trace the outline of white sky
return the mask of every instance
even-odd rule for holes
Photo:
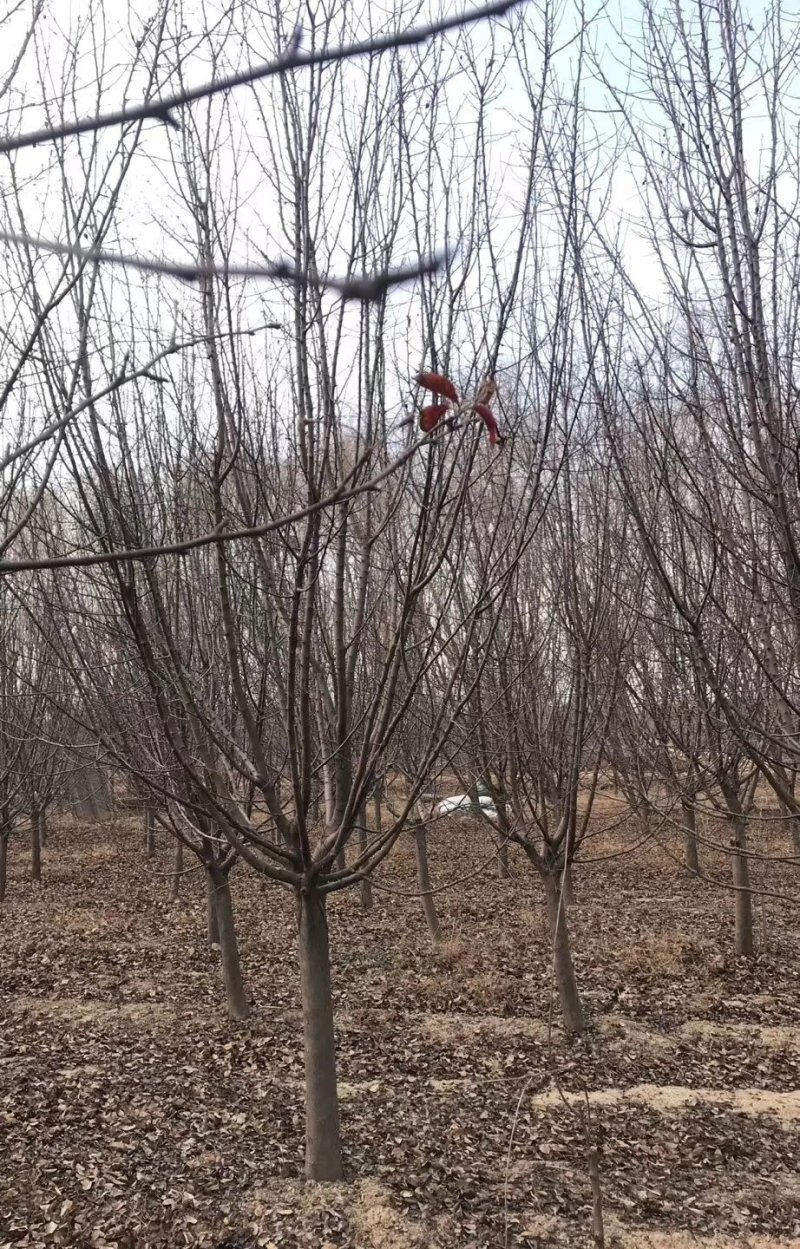
[[[64,109],[69,116],[113,108],[121,102],[135,43],[158,6],[154,3],[133,6],[123,0],[49,0],[37,35],[5,100],[12,128],[34,129],[46,120],[40,79],[48,101],[56,99],[71,47],[77,48],[77,86]],[[156,257],[192,261],[196,246],[176,189],[176,135],[153,121],[147,125],[105,246]],[[232,259],[253,260],[259,249],[272,258],[287,253],[291,242],[280,228],[276,193],[264,171],[263,127],[251,93],[243,88],[230,100],[235,123],[217,150],[220,187],[238,201]],[[511,58],[489,111],[490,149],[488,175],[496,196],[496,240],[513,239],[525,173],[524,150],[531,113],[519,67]],[[595,204],[609,189],[602,229],[618,242],[640,289],[656,300],[664,290],[661,271],[643,229],[642,182],[634,150],[624,145],[611,170],[600,174]],[[467,72],[447,53],[457,39],[449,34],[424,53],[440,53],[450,74],[440,93],[442,143],[450,145],[465,202],[468,198],[475,109]],[[61,213],[59,176],[52,169],[53,150],[47,145],[14,157],[28,232],[75,243]],[[209,29],[220,46],[227,7],[210,0],[183,0],[180,26],[176,2],[168,26],[176,49],[164,58],[165,71],[181,55],[185,80],[192,84],[209,78]],[[626,85],[631,54],[619,32],[634,44],[642,26],[640,0],[625,0],[590,15],[590,39],[604,69],[620,88]],[[337,109],[325,150],[321,210],[336,218],[337,197],[347,207],[343,142],[364,89],[365,61],[345,67],[346,92]],[[242,3],[233,12],[248,13],[249,48],[244,45],[238,20],[224,43],[221,72],[273,55],[269,17],[258,18],[258,6]],[[596,165],[601,171],[618,141],[619,132],[606,90],[586,66],[584,100],[597,135]],[[558,6],[554,95],[570,96],[575,75],[577,8],[564,2]],[[260,283],[241,287],[241,297],[253,324],[288,314],[281,292]],[[420,341],[418,324],[403,322],[404,309],[413,320],[417,311],[400,291],[393,298],[398,369],[413,355]],[[0,82],[14,56],[31,7],[27,0],[0,31]],[[552,194],[548,190],[537,207],[541,245],[557,254],[562,230],[552,211]],[[197,305],[196,293],[177,282],[163,284],[158,313],[169,322],[174,302],[191,314]],[[525,5],[526,46],[535,75],[540,63],[537,41],[543,25],[540,5]],[[395,262],[416,258],[407,204]],[[350,21],[382,23],[384,5],[349,5]],[[469,36],[479,63],[486,64],[491,37],[488,29],[475,27]],[[77,187],[83,174],[78,149],[88,150],[89,139],[68,142],[69,168]],[[442,9],[424,2],[404,9],[416,25]],[[764,126],[757,109],[750,123],[755,166]],[[441,219],[435,243],[452,243],[453,222]],[[495,27],[497,58],[510,46],[502,22]],[[278,99],[277,79],[256,88],[262,100]],[[120,135],[117,128],[101,136],[101,148],[110,151]],[[0,157],[0,187],[8,190],[7,165]],[[153,291],[153,280],[134,277],[132,285]],[[409,71],[420,54],[411,50],[402,54]],[[176,80],[164,71],[161,90],[172,90]],[[135,79],[126,92],[135,101],[142,87]],[[299,25],[308,26],[308,9],[298,5]],[[435,198],[435,187],[419,196]],[[446,12],[465,6],[447,3]]]

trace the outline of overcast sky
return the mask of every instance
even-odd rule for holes
[[[450,189],[469,204],[476,111],[475,75],[460,52],[470,47],[480,73],[492,57],[503,67],[493,80],[486,121],[489,136],[486,170],[494,202],[494,227],[502,268],[505,247],[511,255],[527,168],[528,135],[532,124],[530,90],[541,65],[542,7],[530,3],[506,22],[445,36],[424,49],[400,53],[408,75],[424,66],[411,98],[421,117],[436,96],[438,140],[451,152]],[[160,10],[159,3],[133,6],[121,0],[52,0],[45,9],[5,100],[9,129],[32,129],[54,115],[65,77],[71,82],[64,115],[88,114],[140,98],[149,57],[131,76],[136,47]],[[582,68],[583,148],[597,180],[590,204],[601,214],[602,231],[617,244],[640,289],[656,302],[665,294],[662,272],[646,234],[643,195],[648,196],[634,144],[621,136],[619,119],[598,68],[621,90],[635,90],[643,11],[639,0],[586,9],[588,55]],[[289,200],[271,173],[265,136],[272,121],[280,143],[280,87],[276,79],[233,93],[214,153],[220,194],[236,212],[230,222],[232,259],[244,261],[290,254],[292,239],[280,219],[279,208]],[[196,241],[181,199],[180,137],[157,122],[147,122],[105,245],[142,255],[192,261],[196,256]],[[158,73],[160,93],[177,88],[176,64],[188,85],[206,80],[214,54],[220,74],[272,56],[279,48],[271,6],[242,3],[234,7],[200,0],[175,0],[170,7]],[[333,267],[344,260],[349,198],[345,148],[366,115],[361,104],[368,86],[365,60],[343,66],[320,169],[318,210],[330,237],[327,249]],[[61,181],[50,144],[14,157],[27,231],[75,243],[61,209]],[[554,57],[548,107],[571,96],[575,80],[581,15],[576,5],[562,2],[554,12]],[[347,5],[347,39],[369,34],[369,27],[419,25],[442,10],[429,4],[380,5]],[[244,318],[256,323],[288,315],[282,292],[244,282],[239,289]],[[392,300],[398,361],[413,360],[421,340],[416,308],[399,291]],[[0,32],[2,73],[10,69],[30,17],[31,3],[22,4]],[[537,233],[543,248],[558,250],[562,227],[543,177]],[[170,320],[172,300],[192,318],[197,305],[196,293],[177,282],[161,284],[157,314]],[[297,24],[309,46],[314,6],[280,6],[287,35]],[[393,261],[412,260],[417,253],[411,213],[406,204]],[[756,100],[747,126],[756,172],[766,123]],[[81,155],[91,143],[85,138],[67,143],[67,174],[80,186]],[[442,221],[433,244],[453,244],[453,230],[466,228],[463,208]],[[437,221],[436,186],[423,176],[424,141],[419,144],[420,190]],[[658,140],[658,113],[639,95],[632,107]],[[116,127],[100,138],[101,149],[110,152],[120,136]],[[151,280],[133,276],[132,287],[154,290]],[[224,108],[221,98],[211,106],[211,116],[218,119]],[[204,117],[208,106],[201,102],[193,112]]]

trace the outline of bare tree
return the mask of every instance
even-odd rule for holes
[[[60,625],[52,644],[75,683],[83,718],[157,813],[158,821],[200,856],[210,878],[225,969],[239,961],[226,955],[228,872],[237,858],[295,894],[306,1064],[306,1170],[310,1178],[330,1180],[341,1173],[326,896],[367,879],[400,835],[452,729],[453,690],[482,607],[506,582],[518,556],[519,538],[498,532],[485,582],[469,604],[454,614],[450,595],[433,589],[474,538],[463,518],[465,501],[493,451],[468,399],[475,366],[464,371],[464,401],[428,436],[408,420],[409,358],[437,361],[453,351],[461,312],[467,342],[475,257],[495,229],[496,205],[487,197],[482,231],[446,268],[447,307],[424,276],[415,297],[426,311],[422,336],[402,350],[402,363],[388,357],[387,345],[409,309],[391,309],[385,294],[354,312],[313,279],[339,263],[349,275],[392,265],[398,252],[419,253],[423,233],[472,220],[474,205],[454,189],[481,184],[479,157],[465,166],[448,154],[449,116],[435,109],[428,121],[415,79],[435,85],[459,50],[432,47],[408,69],[397,56],[369,57],[350,70],[309,65],[305,76],[275,81],[271,110],[260,96],[249,140],[277,209],[269,233],[290,240],[295,268],[311,277],[281,299],[286,331],[275,344],[247,335],[248,296],[231,276],[210,274],[209,256],[230,253],[241,210],[237,184],[222,176],[220,153],[237,150],[243,133],[227,102],[196,111],[170,142],[175,210],[191,223],[204,280],[186,315],[203,355],[172,356],[129,388],[107,388],[120,369],[115,344],[96,350],[101,324],[113,317],[112,288],[75,289],[76,318],[86,329],[79,381],[86,406],[62,440],[71,478],[58,482],[59,524],[20,533],[16,552],[25,557],[67,542],[110,559],[71,574],[42,572],[36,591]],[[433,715],[419,729],[407,790],[372,836],[362,837],[366,804],[389,763],[415,694],[446,653],[450,677]],[[410,155],[420,123],[444,161],[441,202],[426,203],[410,179]],[[492,329],[495,358],[507,326],[532,217],[528,190],[523,200],[503,288],[507,305]],[[129,300],[129,338],[148,329],[150,358],[163,349],[164,308],[156,286]],[[311,37],[327,41],[350,20],[345,8],[320,17]],[[158,557],[197,531],[217,535],[170,561]],[[340,129],[348,178],[325,159],[334,128]],[[233,974],[225,976],[233,1015],[243,1014]],[[227,44],[209,43],[215,71],[222,72]],[[475,88],[476,116],[489,105]],[[276,12],[275,39],[288,34]],[[497,475],[515,471],[506,454]],[[103,387],[103,406],[91,399]]]

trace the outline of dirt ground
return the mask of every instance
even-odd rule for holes
[[[552,1011],[550,965],[541,891],[522,858],[512,854],[513,880],[498,880],[483,831],[468,822],[443,822],[430,839],[434,882],[459,881],[438,897],[446,940],[438,953],[431,949],[414,887],[412,848],[405,843],[381,877],[373,911],[361,912],[356,894],[337,895],[330,904],[347,1182],[332,1187],[303,1185],[302,1061],[291,898],[239,866],[232,878],[245,974],[254,1008],[248,1024],[231,1026],[223,1012],[218,955],[205,946],[203,880],[190,872],[177,905],[168,902],[169,847],[146,861],[135,822],[128,816],[102,829],[60,820],[45,851],[43,884],[29,883],[23,845],[12,846],[8,900],[0,917],[0,1247],[49,1245],[229,1249],[506,1249],[592,1246],[592,1195],[587,1158],[590,1144],[597,1146],[607,1249],[781,1249],[800,1242],[800,1013],[798,913],[768,897],[757,901],[758,958],[747,963],[732,958],[732,895],[689,877],[653,845],[624,855],[624,834],[591,843],[592,857],[616,856],[577,871],[573,930],[577,966],[592,1027],[584,1040],[567,1042]],[[788,864],[753,871],[774,890],[797,896],[798,868]]]

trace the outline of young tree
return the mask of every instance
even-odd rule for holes
[[[245,134],[274,207],[268,236],[285,235],[301,280],[281,304],[287,324],[275,346],[249,331],[254,304],[231,275],[209,273],[211,256],[230,256],[243,207],[239,180],[223,174],[222,154],[241,151],[245,133],[227,103],[196,111],[172,142],[174,203],[191,225],[202,277],[196,303],[183,310],[202,352],[144,375],[136,387],[109,393],[106,408],[87,401],[84,419],[64,433],[71,478],[61,489],[62,523],[55,539],[111,559],[68,577],[62,570],[38,584],[62,631],[57,646],[75,681],[85,718],[114,761],[151,794],[164,822],[204,857],[209,874],[225,872],[236,857],[295,895],[306,1070],[307,1175],[333,1179],[341,1174],[327,907],[328,893],[362,882],[390,851],[424,787],[452,727],[449,688],[418,740],[408,793],[373,838],[361,839],[364,806],[388,765],[415,691],[446,652],[454,685],[482,606],[507,581],[516,555],[513,545],[495,544],[491,576],[459,618],[443,613],[429,591],[448,561],[465,558],[473,536],[463,522],[465,498],[494,450],[466,400],[430,434],[418,430],[416,404],[408,422],[409,356],[438,359],[430,332],[447,352],[461,311],[469,328],[472,271],[479,246],[508,247],[508,221],[494,241],[495,204],[487,197],[484,231],[445,268],[450,298],[445,326],[424,278],[416,292],[427,318],[398,371],[385,348],[409,309],[391,309],[384,292],[356,309],[330,297],[319,277],[336,267],[350,275],[388,268],[409,248],[418,255],[418,226],[446,237],[474,216],[474,205],[454,188],[480,184],[480,159],[460,160],[441,103],[429,116],[399,56],[279,78]],[[118,367],[115,346],[94,350],[111,305],[102,285],[91,307],[76,293],[77,318],[88,328],[80,382],[87,397]],[[441,198],[426,203],[406,173],[420,125],[444,159]],[[163,355],[163,307],[156,284],[129,302],[130,339],[145,328]],[[521,254],[530,230],[531,200],[526,190],[503,289],[506,302],[492,332],[499,345],[513,302]],[[198,532],[212,535],[174,559],[117,559],[122,552],[174,545]],[[309,36],[325,43],[349,28],[344,7],[320,17]],[[415,56],[415,72],[435,83],[444,72],[440,48]],[[326,157],[335,130],[348,138],[341,144],[352,177],[342,178]],[[228,49],[211,41],[209,55],[221,70]],[[274,35],[278,47],[288,32],[278,12]],[[476,110],[489,107],[476,88]]]

